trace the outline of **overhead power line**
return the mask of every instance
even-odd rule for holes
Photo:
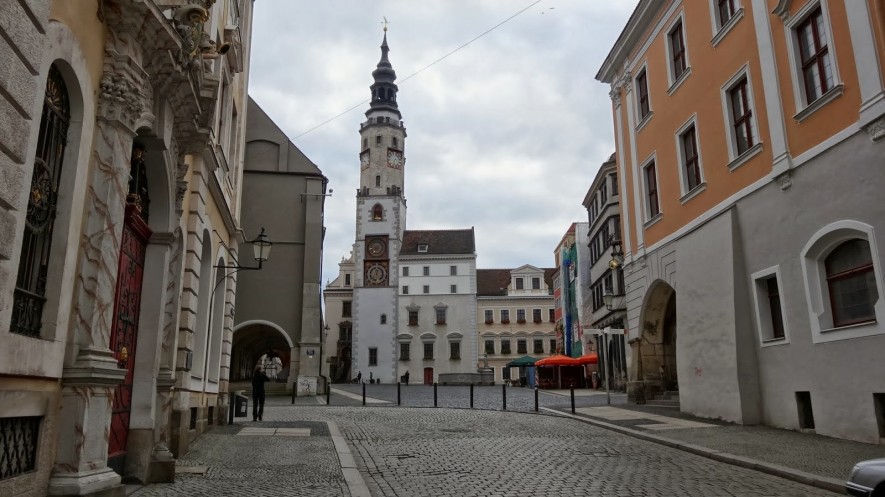
[[[459,51],[503,25],[525,12],[535,5],[544,0],[537,0],[503,20],[480,34],[437,59],[412,73],[399,81],[399,85],[403,83]],[[370,102],[368,98],[354,105],[346,110],[303,132],[294,137],[293,140],[297,139],[347,114],[357,108]]]

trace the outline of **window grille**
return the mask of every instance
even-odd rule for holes
[[[41,417],[9,417],[0,419],[0,480],[11,478],[36,470],[37,452]]]

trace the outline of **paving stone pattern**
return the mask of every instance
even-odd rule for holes
[[[217,428],[203,435],[192,444],[190,451],[177,462],[179,466],[191,467],[202,466],[206,468],[205,474],[177,473],[175,484],[161,484],[142,487],[129,495],[136,497],[173,496],[203,497],[238,496],[286,496],[299,495],[315,497],[350,496],[327,426],[324,422],[305,422],[299,420],[288,422],[241,423]],[[244,426],[268,428],[308,428],[312,432],[310,437],[281,435],[269,436],[236,436]]]
[[[832,496],[836,494],[754,471],[736,467],[557,416],[461,409],[401,409],[338,407],[322,408],[270,407],[267,412],[272,419],[329,419],[335,421],[350,445],[373,496],[564,496],[587,495],[609,496],[788,497]]]

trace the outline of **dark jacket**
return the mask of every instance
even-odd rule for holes
[[[262,371],[254,371],[252,379],[252,391],[253,395],[259,395],[263,396],[265,393],[265,384],[269,379],[267,375]]]

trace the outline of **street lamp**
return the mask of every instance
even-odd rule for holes
[[[211,333],[211,327],[213,310],[214,298],[215,293],[224,281],[238,272],[242,270],[260,270],[263,266],[263,262],[267,261],[269,256],[270,250],[273,245],[263,226],[258,236],[250,242],[253,247],[254,260],[257,261],[257,266],[248,266],[240,265],[238,261],[231,265],[213,265],[214,268],[230,269],[230,271],[217,281],[210,296],[208,322],[207,329]],[[234,406],[233,391],[228,391],[230,405],[229,412],[229,423],[232,424],[234,419]]]

